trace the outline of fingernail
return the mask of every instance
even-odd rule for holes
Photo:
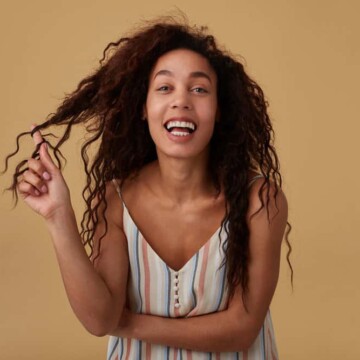
[[[44,194],[45,193],[47,192],[47,188],[44,184],[41,188],[41,190]]]
[[[46,180],[50,180],[51,177],[49,173],[45,171],[42,176],[44,176],[42,177]]]

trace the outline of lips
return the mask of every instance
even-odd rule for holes
[[[185,131],[189,133],[193,133],[196,130],[197,126],[195,122],[191,119],[186,117],[174,117],[169,119],[164,123],[164,127],[168,132],[177,131]]]

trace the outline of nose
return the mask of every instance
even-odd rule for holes
[[[177,108],[186,109],[190,110],[192,107],[190,98],[188,92],[185,90],[180,90],[176,92],[174,92],[174,96],[171,103],[171,108]]]

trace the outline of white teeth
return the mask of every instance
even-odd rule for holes
[[[190,122],[180,121],[170,121],[166,124],[166,128],[169,130],[174,127],[189,128],[192,130],[195,130],[195,126],[194,124]]]
[[[191,134],[186,132],[172,131],[174,132],[171,132],[172,135],[179,136],[187,136]]]

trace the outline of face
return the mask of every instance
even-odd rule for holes
[[[151,72],[149,80],[149,85],[146,103],[144,109],[144,115],[147,119],[151,136],[156,146],[158,154],[162,153],[170,157],[185,158],[200,156],[208,150],[209,142],[212,136],[215,122],[218,114],[217,107],[217,75],[207,60],[201,55],[193,51],[185,49],[177,49],[164,54],[159,58]]]

